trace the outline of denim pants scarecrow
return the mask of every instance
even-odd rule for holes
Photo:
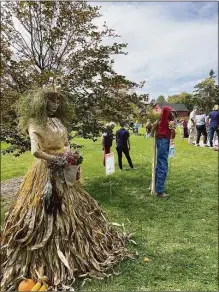
[[[168,159],[169,153],[170,139],[166,138],[158,138],[156,139],[157,151],[157,161],[155,178],[156,184],[156,192],[159,193],[163,193],[164,191],[164,186],[168,170]]]

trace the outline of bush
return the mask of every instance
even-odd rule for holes
[[[153,111],[149,111],[147,114],[147,119],[150,119],[152,123],[159,119],[160,115],[160,113],[154,113]]]

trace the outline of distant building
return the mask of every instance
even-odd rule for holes
[[[183,117],[187,117],[189,115],[189,111],[185,105],[183,104],[177,104],[161,103],[157,103],[159,104],[155,104],[153,110],[154,113],[159,113],[161,112],[163,107],[166,106],[170,106],[173,110],[174,111],[178,114],[177,115],[178,118]]]

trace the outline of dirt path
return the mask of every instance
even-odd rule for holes
[[[3,182],[1,182],[1,208],[3,208],[3,209],[9,204],[10,204],[14,197],[14,196],[19,189],[20,185],[23,181],[23,177],[18,177],[20,178],[15,178],[7,180]]]

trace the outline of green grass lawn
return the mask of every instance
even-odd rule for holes
[[[92,281],[85,284],[82,290],[113,291],[128,291],[132,290],[157,291],[218,291],[218,154],[210,149],[194,147],[187,144],[187,139],[180,139],[178,134],[176,141],[176,155],[170,162],[170,167],[166,185],[166,192],[170,194],[169,199],[160,199],[150,195],[148,188],[151,180],[152,139],[145,139],[141,136],[131,135],[131,157],[137,170],[119,172],[116,156],[116,173],[106,178],[102,162],[102,153],[100,141],[94,142],[77,138],[76,143],[85,145],[81,151],[84,158],[82,168],[83,184],[86,189],[103,207],[107,212],[109,220],[117,223],[124,224],[126,230],[135,233],[133,239],[138,245],[129,245],[130,250],[137,251],[138,255],[136,260],[125,261],[115,270],[123,273],[103,281]],[[30,153],[26,153],[17,159],[9,155],[2,157],[2,171],[1,176],[2,180],[24,175],[33,160]],[[123,158],[124,168],[128,168],[125,158]],[[145,257],[150,258],[149,262],[144,262]],[[112,191],[110,195],[110,179]]]

